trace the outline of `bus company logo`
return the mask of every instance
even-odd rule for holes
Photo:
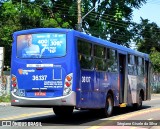
[[[23,74],[23,69],[18,69],[19,74]]]
[[[35,72],[35,70],[28,70],[18,69],[18,73],[21,75],[28,75],[29,72]]]

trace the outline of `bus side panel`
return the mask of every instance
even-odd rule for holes
[[[143,95],[144,95],[142,99],[145,100],[146,96],[146,87],[145,78],[142,76],[138,76],[137,79],[138,80],[137,83],[137,102],[139,102],[139,97],[141,89],[143,91]]]
[[[96,108],[100,107],[99,90],[98,92],[99,88],[99,84],[96,82],[95,84],[96,76],[94,71],[91,71],[81,70],[80,83],[79,82],[81,90],[80,97],[80,104],[78,106],[82,108]]]
[[[137,99],[136,101],[137,95],[137,77],[132,75],[128,75],[128,88],[129,86],[128,91],[128,102],[129,104],[134,103],[136,103]]]
[[[81,75],[80,84],[79,88],[80,86],[81,91],[79,91],[77,95],[78,95],[80,100],[78,102],[80,103],[77,103],[77,107],[82,108],[104,108],[105,104],[106,97],[109,90],[112,89],[114,96],[113,95],[114,101],[114,105],[118,106],[117,105],[119,104],[118,95],[119,97],[118,86],[118,74],[114,73],[101,72],[91,71],[81,70]]]
[[[100,90],[100,94],[102,94],[102,99],[100,101],[100,105],[103,105],[103,107],[105,106],[105,102],[108,91],[111,90],[113,94],[114,104],[114,106],[118,106],[119,105],[119,101],[118,97],[119,99],[119,95],[118,80],[118,74],[113,72],[114,73],[110,72],[99,72],[100,74],[100,79],[99,84]]]
[[[143,89],[145,95],[145,88],[144,77],[136,76],[132,75],[128,75],[128,81],[129,79],[128,84],[129,88],[128,89],[128,104],[137,103],[138,102],[140,90]]]

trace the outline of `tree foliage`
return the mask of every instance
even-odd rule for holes
[[[12,40],[12,36],[13,32],[20,30],[27,29],[42,27],[60,27],[69,28],[69,26],[70,26],[68,22],[63,21],[63,19],[61,18],[59,13],[54,13],[54,17],[52,17],[53,13],[50,7],[49,2],[51,1],[47,0],[41,0],[42,3],[38,5],[38,4],[36,3],[41,1],[36,1],[32,2],[28,0],[23,0],[23,3],[21,3],[21,0],[13,0],[3,1],[1,0],[0,9],[0,39],[1,47],[5,47],[5,65],[11,66],[10,65],[11,52]]]
[[[150,54],[150,58],[154,68],[155,73],[156,72],[160,72],[160,57],[159,59],[160,55],[160,29],[157,25],[157,24],[153,22],[151,24],[148,19],[142,19],[141,17],[141,24],[138,24],[134,26],[133,30],[136,35],[135,36],[134,40],[137,44],[137,49],[142,52]]]
[[[153,65],[154,71],[155,72],[160,73],[160,52],[158,52],[154,47],[151,49],[150,58],[151,60]]]
[[[160,51],[160,29],[157,25],[157,24],[153,22],[151,23],[150,24],[148,19],[142,19],[141,17],[141,24],[139,24],[135,25],[133,30],[136,35],[135,36],[134,40],[137,44],[138,50],[142,52],[149,53],[147,54],[151,53],[153,47],[156,49],[154,50]]]
[[[129,42],[130,42],[134,35],[130,30],[130,22],[132,18],[132,14],[133,8],[139,8],[142,4],[146,2],[146,0],[104,0],[102,3],[101,0],[87,0],[86,2],[85,0],[84,7],[83,5],[84,10],[83,14],[85,14],[92,8],[96,6],[98,7],[91,13],[84,19],[83,26],[88,33],[90,33],[95,36],[99,36],[101,38],[110,40],[112,42],[123,45],[128,47],[130,46]]]
[[[77,19],[77,0],[19,0],[0,0],[0,38],[1,46],[4,46],[6,51],[5,61],[5,65],[10,65],[10,61],[12,41],[12,34],[14,31],[33,28],[46,27],[54,27],[67,28],[76,29]],[[130,42],[134,35],[133,31],[130,30],[131,27],[130,20],[132,20],[132,14],[133,8],[141,8],[139,7],[147,1],[145,0],[89,0],[83,0],[82,3],[82,17],[86,14],[93,8],[95,8],[91,13],[84,18],[82,24],[83,30],[87,33],[100,38],[106,39],[111,41],[128,47],[130,46],[129,42]]]

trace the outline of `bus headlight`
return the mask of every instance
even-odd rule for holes
[[[65,79],[64,86],[63,95],[67,95],[71,93],[72,89],[73,77],[73,73],[71,73],[67,75]]]

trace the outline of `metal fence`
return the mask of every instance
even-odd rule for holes
[[[160,73],[157,73],[153,74],[152,78],[153,76],[151,84],[152,88],[152,92],[156,93],[160,93]]]

